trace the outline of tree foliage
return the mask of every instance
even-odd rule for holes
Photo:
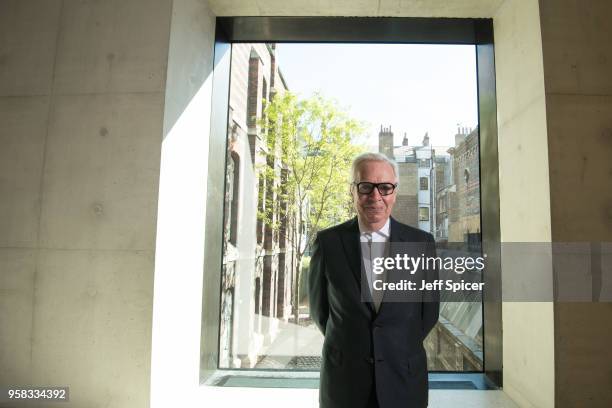
[[[266,105],[262,121],[260,122],[266,142],[268,162],[263,166],[262,173],[265,177],[267,189],[265,210],[259,214],[266,224],[277,230],[282,226],[281,219],[285,220],[286,228],[283,232],[300,259],[318,231],[345,220],[351,216],[352,210],[349,193],[349,174],[352,159],[363,150],[358,141],[364,130],[364,125],[352,118],[335,103],[319,95],[306,99],[300,99],[289,91],[275,96]]]

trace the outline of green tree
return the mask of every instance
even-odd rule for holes
[[[352,213],[349,191],[349,177],[351,162],[364,149],[359,141],[364,131],[364,124],[352,118],[335,103],[318,94],[308,99],[300,99],[294,94],[286,92],[272,97],[265,107],[263,118],[260,122],[267,150],[267,163],[260,168],[260,175],[266,179],[265,208],[259,215],[265,224],[276,233],[280,240],[286,239],[287,246],[295,255],[292,304],[296,322],[298,321],[301,265],[305,251],[310,247],[318,231],[348,219]]]

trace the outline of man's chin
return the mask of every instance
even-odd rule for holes
[[[386,221],[386,216],[383,214],[377,214],[373,215],[366,215],[365,220],[368,224],[375,224]]]

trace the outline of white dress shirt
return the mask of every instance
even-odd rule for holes
[[[382,298],[375,296],[372,292],[373,286],[373,281],[376,279],[380,279],[384,280],[384,274],[378,275],[374,274],[372,270],[372,260],[375,258],[387,256],[390,237],[390,219],[387,219],[386,223],[378,231],[369,231],[359,223],[360,237],[362,255],[362,259],[368,282],[368,288],[370,289],[377,312]],[[375,246],[371,244],[375,242]]]

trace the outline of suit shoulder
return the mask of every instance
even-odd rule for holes
[[[402,223],[394,219],[395,226],[401,231],[402,235],[406,237],[410,237],[410,240],[414,242],[436,242],[432,234],[428,232],[422,230]]]
[[[336,225],[335,225],[319,231],[316,236],[320,239],[326,239],[339,233],[346,230],[349,230],[355,226],[355,219],[352,219]]]

